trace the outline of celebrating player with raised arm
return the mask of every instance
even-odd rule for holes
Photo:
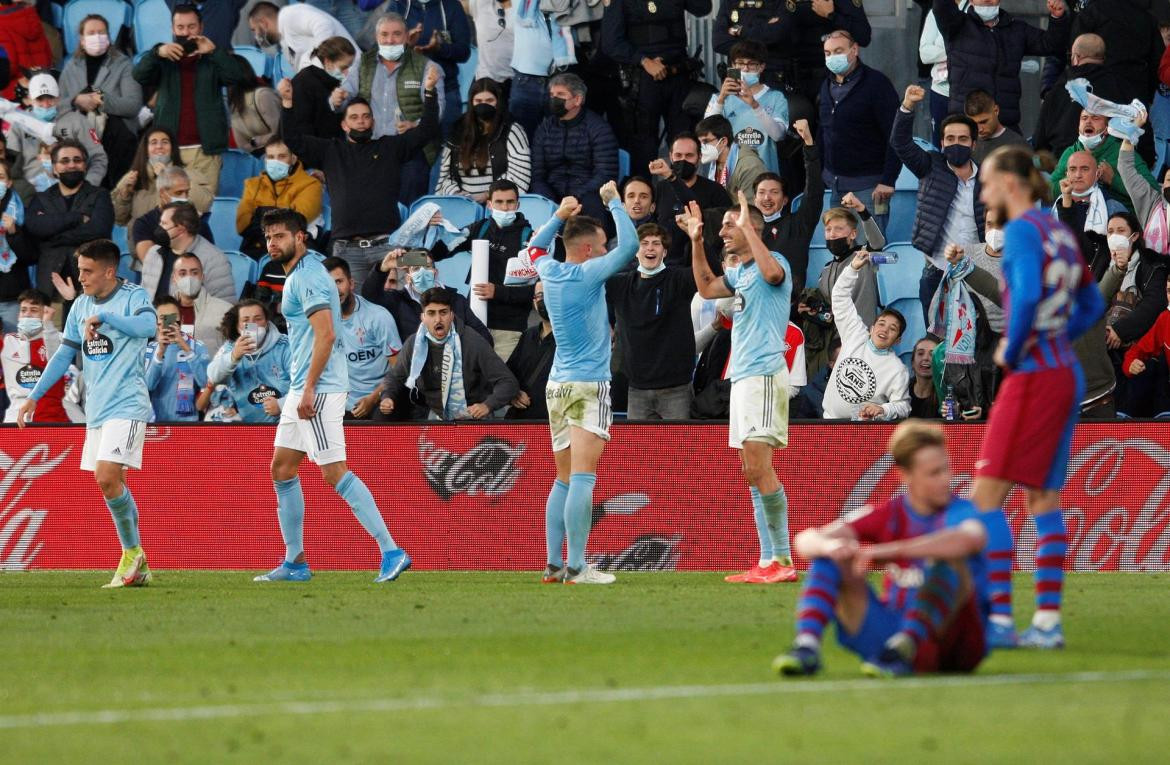
[[[92,472],[112,515],[122,549],[121,560],[107,588],[147,585],[152,576],[139,540],[137,504],[125,481],[127,468],[140,469],[146,426],[152,414],[143,361],[145,347],[156,331],[156,314],[146,290],[116,277],[121,252],[114,242],[102,239],[84,243],[77,251],[78,278],[84,293],[76,299],[66,320],[63,341],[17,414],[17,422],[22,428],[32,420],[38,400],[64,375],[80,349],[87,392],[87,428],[80,469]]]
[[[739,450],[743,474],[749,486],[761,550],[759,563],[747,573],[727,577],[727,581],[758,583],[793,582],[799,577],[792,565],[788,528],[787,497],[772,464],[773,450],[788,445],[789,379],[785,353],[791,298],[790,266],[781,254],[769,251],[760,238],[764,223],[762,213],[748,205],[745,195],[739,192],[739,208],[726,211],[720,232],[726,253],[739,255],[739,263],[719,278],[710,270],[704,250],[702,214],[696,202],[689,203],[685,220],[692,247],[692,267],[700,296],[711,299],[735,295],[729,376],[732,381],[730,400],[729,447]]]
[[[995,150],[981,167],[982,201],[1005,221],[1003,255],[1005,334],[996,353],[996,361],[1007,373],[991,410],[972,487],[972,501],[986,515],[991,565],[992,611],[989,634],[993,646],[1062,647],[1064,643],[1060,614],[1064,561],[1067,550],[1066,532],[1060,505],[1060,491],[1065,483],[1071,440],[1084,392],[1084,377],[1071,343],[1098,321],[1105,305],[1080,252],[1075,236],[1052,216],[1035,208],[1036,201],[1045,197],[1048,188],[1026,147],[1010,146]],[[1003,502],[1016,483],[1027,488],[1027,505],[1036,525],[1036,608],[1031,627],[1016,639],[1011,608],[1012,535],[1003,512]]]
[[[896,427],[888,446],[907,492],[877,507],[867,506],[819,529],[807,529],[796,536],[796,550],[811,562],[797,607],[797,633],[792,650],[775,658],[772,668],[786,676],[813,675],[821,669],[820,646],[825,625],[835,621],[839,643],[863,658],[862,672],[880,676],[927,672],[972,671],[986,655],[986,563],[983,552],[988,537],[973,504],[951,493],[951,471],[942,428],[912,419]],[[867,583],[866,576],[872,562],[886,563],[883,593],[880,597]]]
[[[592,520],[593,493],[599,459],[611,435],[610,382],[611,337],[605,298],[605,281],[633,260],[638,246],[635,226],[621,205],[616,185],[610,181],[600,188],[601,197],[616,221],[619,242],[613,251],[606,253],[606,234],[599,221],[579,214],[581,206],[574,197],[564,198],[555,214],[533,237],[526,254],[544,284],[544,300],[556,339],[556,350],[545,393],[557,475],[546,503],[547,565],[542,579],[544,583],[589,584],[611,584],[616,578],[585,563],[585,551]],[[550,256],[554,238],[561,228],[567,258],[562,264]],[[569,560],[562,562],[561,551],[567,535]]]
[[[377,582],[393,581],[412,564],[409,556],[394,543],[369,488],[347,468],[343,421],[349,388],[344,346],[335,329],[341,325],[339,294],[321,256],[306,250],[307,227],[304,217],[292,209],[279,209],[267,213],[261,218],[269,255],[287,274],[282,300],[282,312],[287,322],[290,351],[290,388],[278,423],[271,469],[278,505],[278,518],[286,550],[285,559],[271,572],[255,577],[255,581],[306,581],[312,578],[303,547],[304,498],[297,472],[306,455],[319,466],[323,477],[347,503],[363,527],[376,540],[382,556]]]

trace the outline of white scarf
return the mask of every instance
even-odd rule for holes
[[[430,419],[452,420],[466,417],[467,403],[463,381],[461,340],[453,326],[443,341],[436,338],[421,326],[415,337],[409,376],[406,382],[407,388],[414,389],[425,367],[429,353],[429,341],[443,346],[441,390],[442,414],[438,415],[432,411],[429,415]]]
[[[1120,291],[1125,292],[1133,290],[1136,291],[1136,284],[1137,270],[1140,259],[1140,252],[1135,248],[1132,253],[1122,280]]]
[[[432,227],[429,222],[441,209],[437,203],[429,202],[423,204],[406,219],[395,232],[390,235],[388,243],[389,248],[415,248],[419,247],[430,249],[438,238],[442,240],[450,250],[453,250],[466,239],[467,233],[444,218],[440,225]]]
[[[1088,204],[1089,208],[1085,220],[1084,231],[1098,234],[1104,238],[1107,234],[1107,224],[1109,216],[1105,197],[1099,185],[1094,185],[1090,195]],[[1059,212],[1057,206],[1061,204],[1059,197],[1052,207],[1052,215],[1059,217]],[[1078,204],[1075,197],[1074,204]]]

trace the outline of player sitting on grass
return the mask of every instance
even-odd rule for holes
[[[973,671],[986,655],[985,622],[989,611],[984,554],[987,533],[973,504],[951,493],[951,471],[942,428],[912,419],[896,427],[888,446],[907,491],[877,507],[866,507],[822,528],[802,531],[795,539],[796,551],[811,562],[797,608],[797,634],[792,651],[775,658],[772,668],[784,675],[813,675],[821,668],[820,647],[824,627],[835,620],[839,643],[863,658],[863,673],[879,676],[929,672]],[[866,573],[873,562],[885,563],[884,594],[880,597],[866,582]]]

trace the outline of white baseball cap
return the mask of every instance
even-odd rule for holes
[[[28,86],[29,94],[29,98],[33,100],[40,97],[45,96],[59,97],[60,94],[58,84],[54,77],[50,74],[46,73],[38,73],[31,78]]]

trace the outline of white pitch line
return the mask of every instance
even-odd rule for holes
[[[390,712],[461,708],[487,708],[694,699],[781,694],[897,691],[907,689],[1158,681],[1170,680],[1170,670],[1142,669],[1116,672],[1094,671],[1090,672],[1004,675],[915,677],[895,680],[780,681],[749,684],[655,686],[623,689],[589,689],[545,692],[533,691],[477,695],[465,698],[451,697],[381,698],[326,701],[303,701],[99,711],[82,711],[0,716],[0,729],[16,729],[151,722],[176,722],[253,717],[368,712]]]

